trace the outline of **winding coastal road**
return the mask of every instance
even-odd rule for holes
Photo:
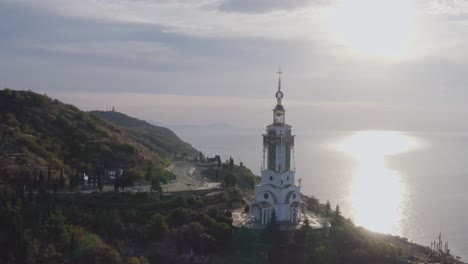
[[[176,182],[163,185],[162,184],[163,192],[173,192],[190,190],[202,185],[202,183],[191,177],[191,175],[195,169],[193,163],[184,161],[174,161],[170,166],[165,169],[175,174],[177,178],[176,177]]]
[[[165,169],[173,173],[177,176],[176,182],[164,185],[162,184],[163,192],[173,192],[194,190],[209,189],[218,188],[220,183],[209,183],[198,180],[194,177],[193,178],[193,173],[198,169],[192,162],[180,161],[174,161],[170,166]]]
[[[200,168],[197,168],[194,163],[185,161],[175,161],[165,169],[175,174],[177,179],[168,184],[161,185],[163,192],[180,192],[194,190],[198,190],[215,189],[219,188],[220,184],[218,183],[210,183],[204,182],[200,175]],[[148,184],[137,184],[133,187],[126,187],[124,192],[149,192],[152,187]],[[81,188],[80,193],[90,193],[99,191],[97,187],[89,187],[87,188]],[[103,192],[110,192],[114,191],[114,184],[107,184],[103,186]],[[58,191],[63,193],[74,192],[67,189],[66,191],[62,190]],[[192,174],[198,175],[198,179]]]

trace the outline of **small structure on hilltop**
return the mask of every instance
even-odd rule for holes
[[[430,254],[427,261],[424,263],[439,263],[443,264],[454,263],[460,263],[454,259],[458,258],[452,255],[448,246],[448,242],[443,243],[442,239],[442,235],[440,231],[438,238],[438,240],[434,240],[431,244],[430,249],[431,249]]]
[[[260,227],[269,223],[274,218],[284,226],[292,225],[296,226],[301,222],[306,219],[306,205],[302,200],[300,190],[301,186],[296,185],[294,161],[294,141],[295,137],[292,133],[291,126],[285,123],[285,109],[282,103],[283,93],[281,90],[281,72],[279,72],[278,89],[276,95],[277,103],[273,110],[273,123],[266,128],[266,134],[263,134],[263,160],[261,168],[261,183],[255,187],[255,195],[250,204],[249,209],[250,223]]]

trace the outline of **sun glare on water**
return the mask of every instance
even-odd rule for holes
[[[328,10],[327,15],[332,30],[343,45],[361,53],[375,55],[385,57],[395,57],[403,54],[408,45],[413,15],[412,10],[411,1],[405,0],[342,0]]]
[[[352,175],[349,197],[348,198],[351,205],[351,212],[353,220],[357,224],[378,232],[401,234],[400,225],[403,216],[402,210],[408,190],[401,176],[398,172],[390,170],[386,167],[385,160],[386,156],[394,155],[411,150],[416,146],[416,142],[411,138],[399,132],[387,131],[365,131],[361,132],[357,132],[337,145],[339,150],[344,152],[350,154],[357,163],[357,169]]]

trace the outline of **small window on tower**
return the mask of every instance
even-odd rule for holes
[[[296,199],[296,194],[294,193],[292,197],[294,198],[292,199]]]
[[[281,185],[283,185],[283,180],[281,180]]]
[[[287,176],[287,180],[289,181],[289,176]]]
[[[271,182],[273,179],[273,177],[271,176],[269,178]]]
[[[268,193],[264,193],[264,199],[268,199],[269,197]]]

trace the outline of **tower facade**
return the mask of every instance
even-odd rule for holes
[[[301,199],[300,186],[296,185],[294,162],[294,149],[295,137],[292,133],[291,126],[285,123],[285,111],[282,101],[284,95],[281,89],[281,72],[279,72],[278,89],[275,95],[277,103],[273,110],[273,123],[266,127],[266,132],[263,136],[263,160],[261,172],[261,181],[259,185],[255,186],[255,196],[250,204],[250,216],[252,222],[260,224],[266,224],[270,222],[274,210],[278,221],[293,224],[297,224],[303,220],[306,216],[306,206]]]

